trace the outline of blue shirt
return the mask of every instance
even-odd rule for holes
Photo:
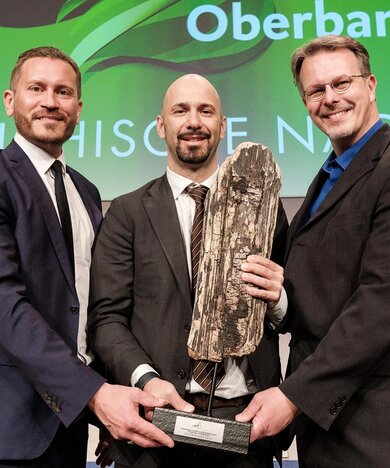
[[[380,120],[371,127],[360,139],[343,153],[337,157],[333,151],[322,166],[322,172],[329,174],[317,198],[313,203],[306,217],[306,221],[314,214],[332,188],[356,155],[376,131],[382,126],[383,122]]]

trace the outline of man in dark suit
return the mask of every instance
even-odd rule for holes
[[[375,98],[376,80],[370,69],[368,52],[360,43],[347,37],[326,36],[318,38],[298,49],[292,59],[293,74],[304,103],[313,121],[331,140],[333,151],[310,186],[306,197],[289,230],[285,276],[285,285],[289,301],[288,318],[291,334],[290,375],[280,386],[258,394],[239,420],[254,419],[253,438],[276,433],[300,413],[295,420],[299,461],[301,467],[388,467],[390,456],[390,418],[387,413],[390,402],[390,316],[389,312],[390,294],[390,127],[380,121]]]
[[[81,112],[81,81],[79,69],[73,60],[59,50],[51,47],[41,47],[21,53],[12,73],[10,89],[3,92],[7,115],[15,117],[16,137],[0,155],[0,396],[0,467],[85,468],[88,424],[86,407],[90,407],[115,437],[121,437],[148,446],[158,446],[158,442],[172,445],[171,439],[138,415],[138,404],[152,405],[163,403],[134,389],[111,385],[89,366],[94,356],[86,349],[85,329],[89,286],[89,269],[93,240],[102,218],[100,197],[96,187],[66,164],[62,145],[72,134]],[[68,205],[70,243],[66,244],[61,204],[56,198],[57,182],[65,187]],[[54,161],[59,165],[59,178],[50,170]]]
[[[216,151],[220,140],[225,134],[226,120],[222,113],[221,102],[216,90],[204,77],[191,74],[180,77],[168,89],[164,98],[162,112],[156,120],[159,137],[165,138],[168,150],[168,164],[167,173],[137,190],[114,200],[107,213],[97,240],[92,263],[89,329],[92,347],[102,360],[116,383],[141,387],[147,392],[163,399],[177,409],[188,411],[206,409],[207,393],[192,377],[191,361],[188,355],[187,344],[192,315],[190,235],[196,206],[186,188],[201,185],[209,188],[216,179],[218,168]],[[113,443],[112,455],[117,467],[208,466],[273,467],[273,455],[281,456],[273,438],[252,444],[248,457],[216,450],[177,445],[173,450],[162,448],[147,450],[121,443]],[[280,383],[280,366],[277,337],[266,334],[255,353],[244,359],[227,359],[225,363],[226,376],[217,388],[213,416],[234,419],[235,414],[245,407],[254,391]],[[282,293],[283,269],[272,261],[257,256],[256,267],[260,272],[254,276],[248,263],[242,265],[249,292],[267,300],[274,308],[269,314],[269,318],[277,322],[283,314],[280,298]],[[273,259],[282,262],[286,221],[282,208],[279,214],[273,252]]]

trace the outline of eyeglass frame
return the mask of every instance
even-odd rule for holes
[[[329,85],[333,91],[337,94],[343,94],[349,90],[351,86],[354,79],[359,77],[364,78],[368,78],[369,75],[360,74],[358,75],[350,75],[344,74],[336,77],[330,82],[308,86],[303,92],[303,96],[306,100],[314,102],[319,101],[323,98],[326,92],[326,86]],[[342,78],[342,77],[346,77],[350,80],[349,85],[346,89],[340,91],[340,90],[335,89],[333,84],[335,80]],[[319,86],[323,87],[323,90],[321,95],[317,98],[311,98],[307,96],[307,92],[310,88],[315,87],[321,87]]]

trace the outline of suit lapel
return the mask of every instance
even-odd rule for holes
[[[10,145],[4,150],[8,157],[14,164],[15,171],[19,174],[31,192],[33,201],[39,206],[44,221],[50,237],[52,241],[52,245],[68,283],[73,292],[77,296],[74,282],[74,278],[72,268],[69,259],[63,234],[60,225],[56,211],[51,198],[41,178],[30,160],[16,143],[13,140]],[[36,227],[32,225],[32,230]]]
[[[323,179],[321,170],[315,177],[308,189],[305,197],[301,206],[293,218],[289,226],[286,244],[286,255],[289,251],[293,240],[300,229],[304,226],[304,222],[307,212],[310,208],[323,183]]]
[[[81,198],[91,220],[95,234],[96,235],[98,229],[101,223],[102,219],[102,215],[101,211],[93,200],[91,195],[82,179],[78,173],[68,166],[67,167],[67,171],[71,178]]]
[[[359,179],[374,168],[372,155],[368,151],[361,150],[354,158],[348,167],[343,173],[340,178],[314,214],[310,219],[307,224],[314,222],[317,219],[322,216],[349,191],[351,187],[357,183]]]
[[[170,186],[165,174],[150,189],[143,201],[144,206],[155,234],[160,242],[163,251],[168,261],[181,291],[188,302],[189,307],[192,308],[191,301],[189,276],[184,244],[182,237],[177,211]]]

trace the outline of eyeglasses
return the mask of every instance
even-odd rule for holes
[[[350,87],[354,79],[360,77],[365,78],[365,75],[342,75],[333,79],[331,82],[309,86],[304,92],[303,94],[305,98],[310,101],[318,101],[322,99],[325,94],[327,84],[332,88],[332,90],[338,94],[342,94],[346,92]]]

